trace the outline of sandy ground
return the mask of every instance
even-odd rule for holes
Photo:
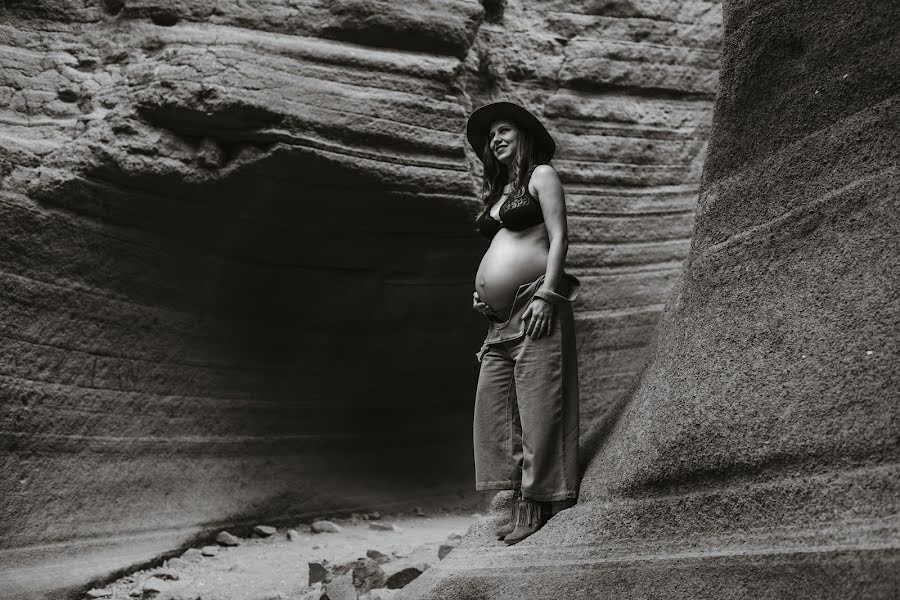
[[[180,557],[167,560],[162,566],[131,573],[104,587],[91,590],[84,598],[178,600],[317,600],[322,594],[321,583],[309,585],[309,562],[326,560],[333,566],[366,556],[368,549],[377,550],[391,558],[381,567],[388,575],[407,567],[438,562],[438,548],[463,535],[480,514],[442,511],[437,514],[418,515],[414,513],[384,514],[378,519],[367,519],[360,515],[328,519],[342,529],[336,533],[313,533],[307,524],[297,524],[293,541],[287,537],[288,528],[280,528],[270,537],[241,538],[239,546],[228,547],[214,544],[216,556],[200,556],[198,552],[189,550]],[[398,531],[373,530],[372,523],[395,525]],[[390,597],[391,592],[376,591],[371,598]]]

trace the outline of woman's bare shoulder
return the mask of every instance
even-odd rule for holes
[[[540,193],[541,191],[561,188],[561,181],[556,171],[552,166],[545,164],[541,164],[534,168],[529,184],[529,189],[534,189]]]
[[[541,179],[559,180],[559,175],[556,174],[556,169],[555,169],[549,165],[537,165],[531,175],[532,179],[536,178]]]

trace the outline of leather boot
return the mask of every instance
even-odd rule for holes
[[[495,530],[495,534],[497,535],[498,539],[502,539],[506,536],[513,532],[516,526],[517,514],[517,502],[521,499],[520,490],[516,490],[511,504],[510,521],[504,525]]]
[[[517,543],[534,533],[544,525],[550,519],[550,503],[531,500],[523,498],[516,503],[517,513],[516,528],[508,535],[504,538],[504,542],[509,545]]]

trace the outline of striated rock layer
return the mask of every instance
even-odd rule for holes
[[[485,244],[471,229],[478,208],[478,163],[464,145],[464,117],[473,107],[497,98],[517,99],[543,117],[560,144],[556,165],[566,184],[571,222],[570,270],[585,282],[578,318],[585,425],[606,413],[644,361],[647,342],[686,252],[717,75],[720,12],[717,2],[513,2],[446,0],[412,3],[378,1],[42,0],[4,3],[0,12],[0,456],[0,597],[54,597],[188,543],[192,537],[225,526],[237,532],[263,518],[272,523],[327,511],[455,498],[472,493],[471,406],[483,322],[470,308],[471,281]]]
[[[576,312],[582,397],[582,429],[608,411],[639,371],[646,358],[646,348],[688,248],[714,93],[717,85],[721,19],[720,2],[604,2],[556,0],[540,2],[493,2],[487,14],[467,60],[471,72],[465,86],[474,107],[500,97],[512,97],[542,115],[559,145],[553,164],[565,183],[570,239],[567,268],[584,283]]]
[[[481,521],[446,560],[414,583],[401,597],[421,599],[653,598],[896,598],[900,583],[900,291],[900,78],[900,6],[891,1],[749,2],[726,1],[721,79],[691,250],[656,333],[651,358],[633,391],[589,437],[590,460],[576,507],[557,516],[531,538],[508,549],[490,535],[511,500],[506,492],[496,496],[492,514]]]

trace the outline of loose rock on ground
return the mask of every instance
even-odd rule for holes
[[[363,516],[352,519],[337,518],[318,521],[331,523],[335,528],[326,535],[313,533],[313,527],[300,523],[292,529],[294,535],[276,535],[277,531],[263,538],[255,528],[243,538],[222,531],[215,537],[218,544],[188,549],[158,567],[130,574],[104,587],[96,587],[83,595],[84,599],[107,598],[111,600],[191,600],[213,598],[217,600],[345,600],[392,600],[402,588],[437,561],[446,546],[455,544],[473,521],[471,515],[453,514],[421,517],[412,512],[405,515],[391,515],[391,521],[403,525],[390,531],[370,529],[372,521]],[[223,539],[232,545],[221,545]]]
[[[227,546],[236,546],[241,543],[239,539],[235,536],[226,531],[222,531],[217,535],[216,540],[220,545]]]
[[[263,525],[258,525],[254,528],[253,533],[261,537],[268,537],[275,534],[278,530],[274,527]]]
[[[320,520],[312,523],[311,528],[314,533],[338,533],[342,530],[341,527],[330,521],[326,520]]]

